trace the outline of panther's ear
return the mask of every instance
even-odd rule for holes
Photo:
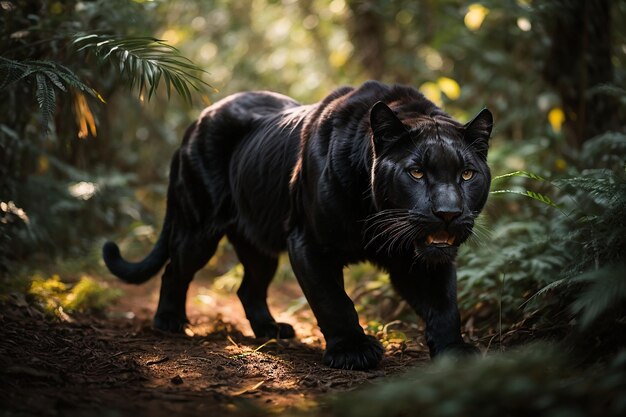
[[[370,109],[370,123],[373,134],[373,144],[376,154],[380,154],[384,149],[385,147],[394,142],[404,134],[407,132],[405,125],[400,121],[393,111],[385,104],[379,101]]]
[[[469,122],[464,127],[464,139],[479,155],[485,159],[487,158],[489,144],[489,140],[493,125],[493,117],[491,112],[486,108],[484,108]]]

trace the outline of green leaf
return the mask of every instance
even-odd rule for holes
[[[501,179],[512,177],[524,177],[540,181],[547,181],[542,177],[540,176],[530,172],[522,170],[518,170],[513,172],[496,176],[491,180],[493,181],[497,181]]]
[[[43,72],[52,83],[58,88],[64,92],[67,92],[67,88],[65,86],[61,81],[59,76],[53,72],[51,71],[45,71]]]
[[[54,88],[47,80],[43,73],[39,72],[36,75],[36,86],[35,95],[41,111],[41,121],[44,131],[48,132],[49,128],[49,122],[54,112],[56,98]]]
[[[543,203],[547,205],[561,210],[558,204],[548,197],[540,193],[528,190],[515,190],[508,189],[504,190],[496,190],[490,191],[490,194],[507,194],[505,193],[521,195],[527,197]]]

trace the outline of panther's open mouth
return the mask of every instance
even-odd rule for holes
[[[440,231],[433,234],[428,235],[426,239],[426,246],[445,247],[449,247],[453,245],[456,237],[452,235],[445,231]]]

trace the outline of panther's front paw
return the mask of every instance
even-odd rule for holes
[[[153,327],[157,330],[165,332],[174,333],[184,333],[185,328],[188,323],[187,318],[173,313],[165,312],[167,313],[157,313],[154,318]]]
[[[339,337],[328,340],[326,350],[323,357],[324,364],[333,368],[346,369],[370,369],[376,367],[381,360],[383,355],[383,348],[380,342],[374,337],[362,334],[357,336],[347,337]]]
[[[254,334],[258,338],[267,338],[286,339],[295,337],[295,332],[292,326],[286,323],[274,322],[259,324],[252,326]]]

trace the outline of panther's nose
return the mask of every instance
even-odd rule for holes
[[[431,207],[433,214],[448,224],[461,215],[463,210],[463,199],[459,188],[456,184],[446,183],[441,183],[433,186],[431,193],[432,198]]]
[[[452,222],[453,220],[461,215],[461,211],[459,210],[449,210],[447,211],[433,211],[434,214],[448,224]]]

